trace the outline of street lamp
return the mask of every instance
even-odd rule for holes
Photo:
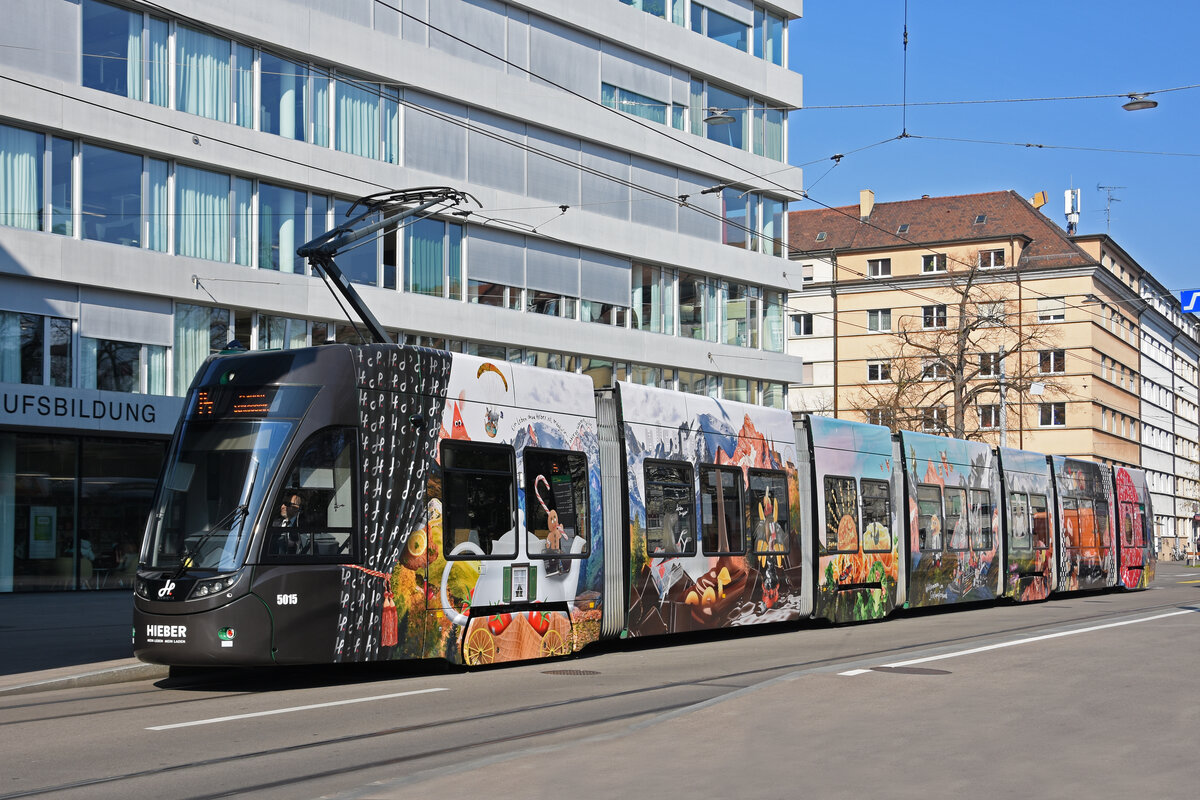
[[[704,123],[711,125],[724,125],[736,122],[736,118],[730,114],[725,109],[713,108],[708,108],[708,115],[703,120]]]
[[[1147,99],[1146,94],[1133,93],[1128,95],[1129,101],[1123,104],[1122,108],[1127,111],[1131,111],[1151,109],[1157,107],[1157,102],[1153,100]]]

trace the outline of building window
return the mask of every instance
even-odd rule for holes
[[[978,404],[979,426],[980,429],[997,429],[1000,425],[1000,406],[997,404]]]
[[[873,383],[886,382],[891,380],[890,371],[891,361],[869,361],[867,364],[867,381]]]
[[[749,26],[734,19],[695,2],[691,2],[691,29],[696,32],[741,51],[748,52]]]
[[[601,83],[601,101],[604,106],[656,123],[667,125],[667,104],[644,95],[606,83]]]
[[[175,307],[173,357],[174,379],[174,396],[184,396],[201,365],[208,356],[223,349],[232,338],[232,329],[229,310],[177,303]]]
[[[701,275],[680,271],[678,284],[679,306],[679,335],[684,338],[712,341],[717,341],[719,304],[718,299],[719,281]]]
[[[899,225],[897,229],[897,235],[902,235],[908,233],[910,229],[910,224],[905,223]]]
[[[0,225],[31,230],[47,230],[43,171],[46,136],[0,123]],[[50,229],[56,233],[72,235],[71,188],[73,142],[52,136],[51,185],[51,209]]]
[[[485,305],[519,311],[522,306],[522,288],[508,286],[492,282],[470,279],[468,283],[468,302],[481,305]]]
[[[15,312],[0,311],[0,382],[69,387],[72,381],[72,320]]]
[[[85,239],[142,248],[145,238],[143,227],[143,172],[144,160],[142,156],[84,143],[82,150],[82,168],[83,176],[81,197],[83,214],[82,235]],[[155,169],[150,190],[152,197],[157,201],[161,200],[161,231],[166,232],[166,162],[156,162],[162,169]],[[151,225],[156,217],[151,214]]]
[[[743,190],[732,188],[726,188],[721,192],[722,212],[722,243],[741,249],[747,248],[749,239],[751,204],[750,195]]]
[[[815,277],[814,272],[814,265],[810,263],[808,264],[803,264],[801,268],[802,272],[802,283],[805,284],[813,282]]]
[[[813,336],[813,314],[792,314],[791,319],[792,329],[790,334],[794,337]]]
[[[749,110],[751,106],[748,96],[726,90],[708,83],[700,111],[702,117],[706,109],[718,109],[733,117],[735,122],[723,124],[711,124],[705,125],[701,118],[701,125],[706,129],[700,132],[710,140],[741,150],[747,150],[749,141]]]
[[[782,353],[786,351],[785,332],[785,319],[786,293],[779,291],[763,290],[763,322],[762,349],[766,351]]]
[[[760,6],[755,6],[754,37],[754,55],[768,62],[779,66],[783,65],[786,24],[783,17]],[[682,6],[683,0],[674,0],[678,6]]]
[[[460,300],[463,292],[461,262],[463,232],[461,225],[432,218],[423,218],[407,226],[405,239],[406,249],[406,290],[416,294]]]
[[[1039,403],[1039,424],[1044,427],[1059,426],[1065,426],[1065,402],[1053,402],[1049,403]]]
[[[947,428],[947,409],[943,407],[921,409],[922,430],[925,432],[933,433],[944,432]]]
[[[981,268],[992,268],[1003,267],[1005,264],[1005,251],[1001,249],[981,250],[978,255],[978,266]]]
[[[946,254],[937,253],[939,254],[927,254],[922,256],[922,273],[928,273],[945,272],[947,269],[947,258]]]
[[[881,258],[879,259],[868,259],[868,277],[873,278],[887,277],[891,275],[891,258]]]
[[[1065,320],[1065,297],[1054,297],[1052,298],[1038,298],[1037,303],[1037,307],[1038,321],[1046,323],[1057,322]]]
[[[167,394],[166,347],[160,346],[81,337],[81,388],[141,394]]]
[[[891,331],[891,309],[875,309],[867,311],[868,319],[867,331],[876,332],[886,332]]]
[[[1065,350],[1060,349],[1039,350],[1039,372],[1044,374],[1059,373],[1065,372]]]
[[[760,287],[733,283],[722,283],[725,289],[724,306],[724,340],[726,344],[758,349],[758,323],[760,299]]]
[[[999,353],[982,353],[980,356],[980,362],[979,377],[995,377],[1001,374],[1001,368],[1002,360]]]
[[[866,411],[867,422],[871,424],[884,426],[889,428],[894,427],[895,419],[895,413],[893,409],[881,407],[869,409]]]
[[[258,255],[258,268],[285,272],[303,272],[305,262],[296,255],[296,250],[305,240],[305,233],[307,196],[305,192],[261,182],[258,188],[258,226],[259,232]]]
[[[581,311],[581,319],[586,322],[591,322],[619,327],[627,327],[629,314],[629,309],[623,306],[595,301],[587,300],[582,300],[580,305]]]
[[[995,301],[993,302],[982,302],[978,303],[976,309],[981,326],[988,327],[994,327],[1003,325],[1006,318],[1005,301]]]
[[[950,373],[949,369],[945,363],[939,360],[930,360],[925,363],[922,372],[922,380],[944,380],[948,378]]]
[[[163,106],[167,106],[169,69],[168,40],[169,27],[166,20],[93,0],[85,0],[82,7],[82,86]]]
[[[947,328],[947,305],[931,305],[923,307],[922,313],[923,321],[923,328],[928,329]]]

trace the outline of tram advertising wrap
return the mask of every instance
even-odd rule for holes
[[[1154,577],[1150,498],[1142,471],[1093,463],[813,416],[625,383],[597,391],[588,376],[409,346],[333,344],[297,350],[214,354],[201,368],[186,399],[148,521],[135,590],[134,651],[144,661],[177,665],[329,663],[431,658],[472,665],[567,656],[603,638],[675,634],[814,617],[841,623],[883,618],[899,608],[1009,599],[1022,602],[1085,589],[1144,589]]]

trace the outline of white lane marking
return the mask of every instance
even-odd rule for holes
[[[1196,609],[1186,609],[1147,617],[1110,623],[1010,641],[958,651],[882,665],[889,668],[903,667],[952,658],[1041,641],[1128,625],[1192,613],[1198,613]],[[854,669],[837,674],[843,676],[855,676],[873,671],[869,669]]]
[[[207,719],[149,727],[145,730],[154,731],[160,731],[186,727],[219,723],[244,719],[353,704],[365,702],[370,702],[443,691],[449,690],[443,687],[409,691],[378,696],[359,698],[264,711],[241,714]]]

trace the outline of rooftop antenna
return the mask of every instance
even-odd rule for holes
[[[1064,191],[1065,209],[1065,213],[1067,221],[1067,235],[1075,235],[1079,221],[1080,207],[1080,189],[1069,189]]]
[[[1119,198],[1114,197],[1113,193],[1115,190],[1128,188],[1124,186],[1109,186],[1097,184],[1096,190],[1106,192],[1107,197],[1105,210],[1106,220],[1106,234],[1110,232],[1111,212],[1111,204],[1114,202],[1120,202]]]

